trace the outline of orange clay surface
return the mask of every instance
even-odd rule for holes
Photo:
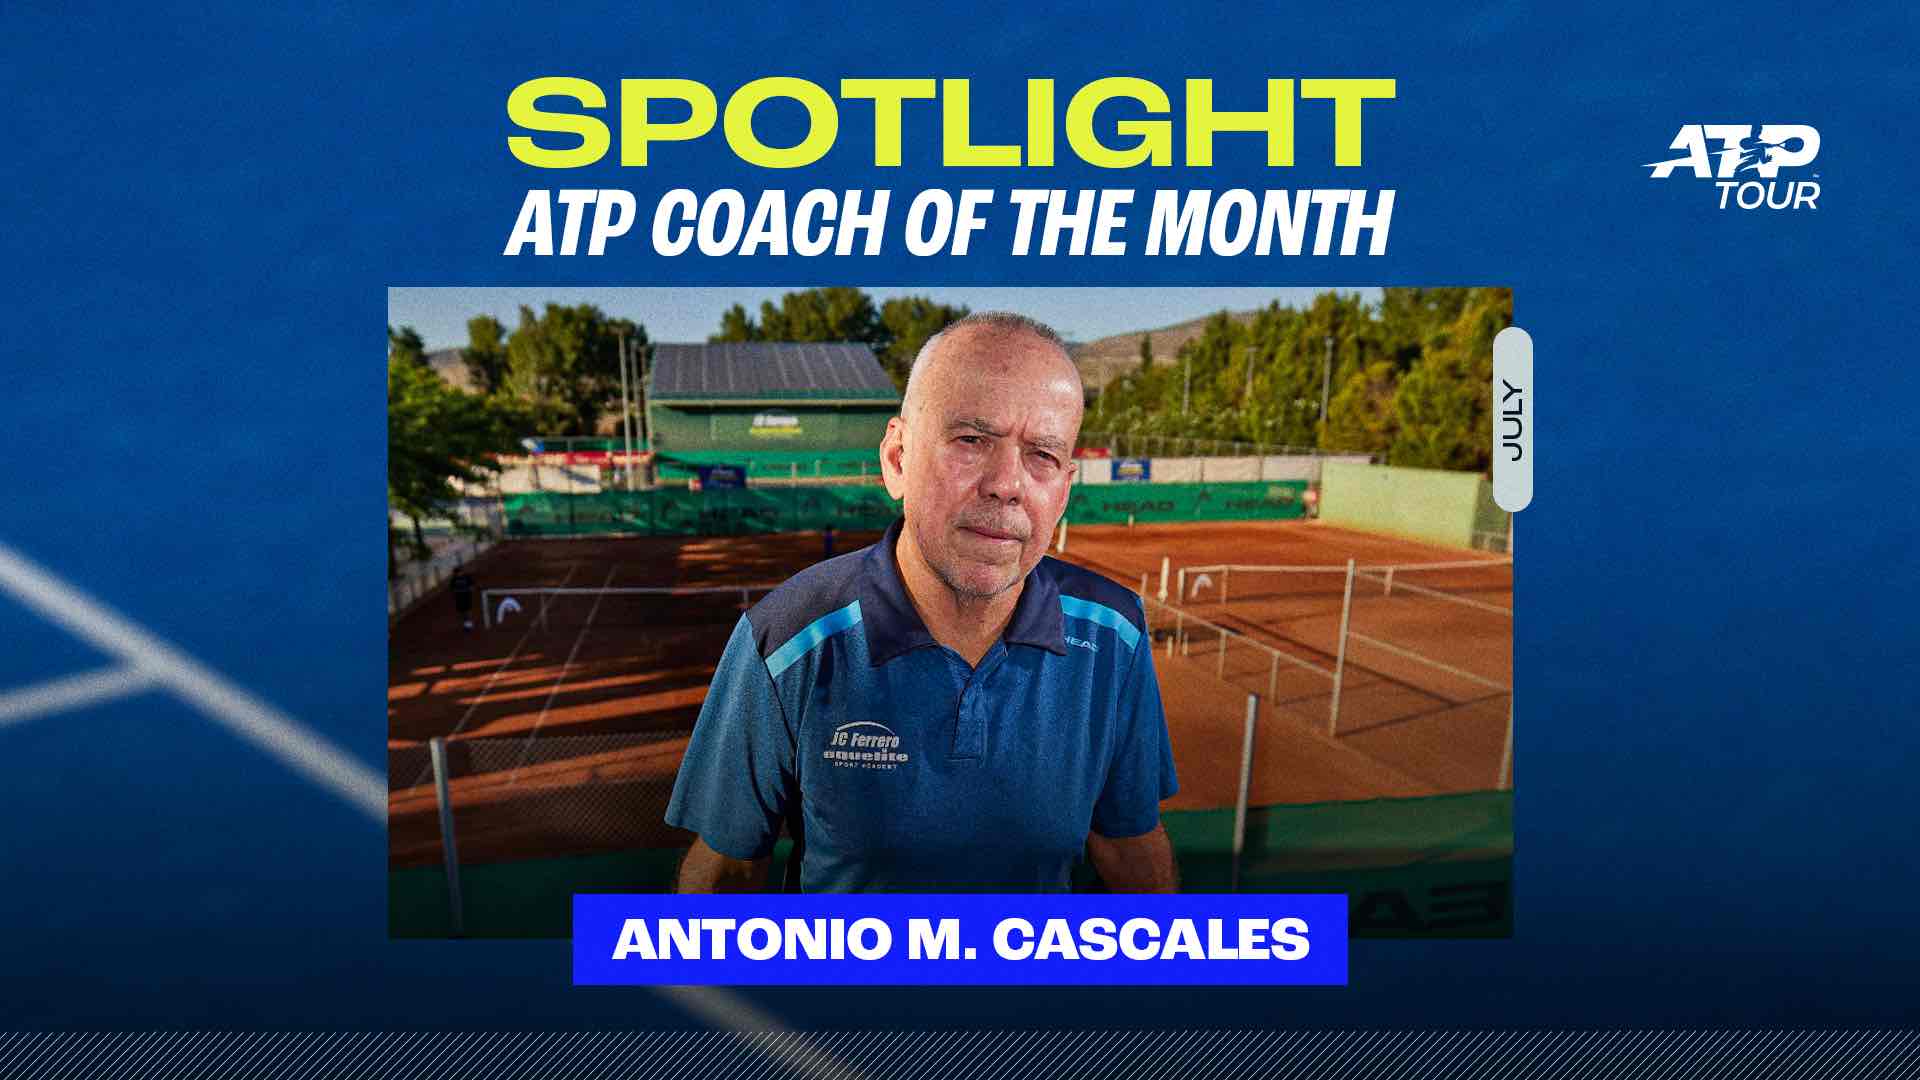
[[[464,631],[445,592],[431,596],[391,627],[389,684],[390,858],[398,866],[439,860],[437,809],[425,741],[446,736],[461,859],[468,862],[624,848],[684,846],[690,838],[659,820],[715,664],[739,613],[739,596],[679,598],[555,598],[542,628],[531,596],[499,627]],[[1510,566],[1395,578],[1476,602],[1465,605],[1398,587],[1390,596],[1376,575],[1357,578],[1349,630],[1464,671],[1469,679],[1349,638],[1337,735],[1328,732],[1333,681],[1345,573],[1274,575],[1214,572],[1183,601],[1170,574],[1168,606],[1149,602],[1156,661],[1181,787],[1168,809],[1216,809],[1236,802],[1247,692],[1261,694],[1249,801],[1255,805],[1434,794],[1494,787],[1506,728],[1509,694],[1484,684],[1511,686],[1512,617],[1486,609],[1512,607]],[[821,557],[820,535],[513,541],[482,555],[472,570],[480,588],[757,585],[778,583]],[[1162,557],[1174,568],[1218,564],[1377,566],[1483,559],[1484,555],[1303,522],[1070,527],[1066,558],[1137,589],[1146,573],[1150,601],[1157,596]],[[879,538],[869,533],[839,535],[835,550],[851,551]]]

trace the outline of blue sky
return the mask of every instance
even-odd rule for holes
[[[655,342],[699,342],[717,329],[724,309],[737,302],[756,313],[761,302],[807,286],[674,288],[550,287],[390,287],[388,323],[417,329],[430,350],[465,345],[467,320],[481,313],[491,314],[511,330],[521,305],[594,303],[609,314],[641,322]],[[901,295],[922,295],[975,310],[1011,309],[1048,323],[1070,340],[1087,341],[1117,333],[1172,325],[1220,310],[1248,310],[1277,300],[1288,306],[1304,306],[1325,287],[1048,288],[936,287],[865,287],[879,301]],[[1370,302],[1378,300],[1379,288],[1341,288],[1336,291],[1359,293]]]

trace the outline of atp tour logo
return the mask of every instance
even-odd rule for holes
[[[1741,209],[1814,209],[1822,188],[1814,179],[1779,178],[1780,169],[1798,169],[1812,163],[1820,149],[1820,135],[1815,127],[1800,125],[1732,125],[1683,125],[1669,147],[1684,152],[1684,156],[1642,166],[1652,169],[1651,179],[1668,179],[1678,169],[1688,169],[1695,178],[1716,180],[1721,210],[1733,205]]]
[[[885,725],[871,721],[856,721],[841,725],[832,732],[829,746],[823,753],[823,757],[837,767],[891,770],[909,760],[909,755],[899,751],[902,739]]]

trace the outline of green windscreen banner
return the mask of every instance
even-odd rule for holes
[[[878,484],[841,486],[756,487],[695,491],[677,487],[628,492],[518,494],[504,497],[509,536],[620,534],[691,536],[737,535],[819,530],[829,527],[849,531],[885,529],[898,514],[898,505]],[[1071,524],[1110,524],[1293,519],[1304,515],[1305,480],[1209,484],[1087,485],[1074,487],[1066,516]]]
[[[897,505],[880,486],[787,488],[741,488],[695,491],[679,488],[569,495],[538,492],[504,497],[509,536],[539,536],[629,533],[666,536],[715,536],[819,530],[829,526],[843,530],[878,530],[886,528],[898,514]]]
[[[656,458],[656,472],[662,480],[683,479],[693,474],[698,466],[720,463],[745,465],[751,478],[790,478],[803,481],[812,478],[839,478],[866,475],[879,476],[880,467],[877,452],[871,449],[853,450],[782,450],[768,448],[749,450],[693,450],[662,452]]]
[[[1283,520],[1304,517],[1306,480],[1252,482],[1079,485],[1074,488],[1066,516],[1071,524],[1111,524],[1251,520]]]

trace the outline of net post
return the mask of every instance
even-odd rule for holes
[[[1344,663],[1348,637],[1355,566],[1355,559],[1349,558],[1347,565],[1335,668],[1333,689],[1331,699],[1329,727],[1329,737],[1337,737],[1340,706],[1344,675]]]
[[[1269,698],[1274,698],[1277,694],[1277,682],[1278,656],[1277,652],[1272,655],[1270,663],[1269,689],[1268,694]]]
[[[1512,790],[1513,723],[1514,715],[1513,695],[1509,692],[1509,715],[1500,767],[1496,785],[1499,790]]]
[[[1063,554],[1067,552],[1068,534],[1068,520],[1063,516],[1060,521],[1058,541],[1057,549],[1057,553]]]
[[[1392,596],[1393,579],[1395,567],[1391,565],[1386,567],[1384,575],[1384,596]]]
[[[1250,693],[1247,697],[1238,790],[1236,799],[1232,851],[1230,891],[1238,893],[1241,863],[1244,847],[1250,792],[1251,771],[1259,697]]]
[[[1230,565],[1223,568],[1221,572],[1221,585],[1220,604],[1223,609],[1228,605],[1228,588],[1230,579],[1231,567]]]
[[[1178,611],[1175,637],[1180,642],[1182,656],[1186,655],[1186,633],[1184,627],[1184,611]],[[1174,639],[1170,639],[1168,654],[1171,658]]]
[[[431,766],[433,772],[444,863],[449,899],[450,924],[453,937],[464,937],[464,906],[460,887],[459,868],[453,818],[451,810],[445,738],[437,736],[429,740]]]
[[[1158,599],[1164,603],[1167,599],[1167,590],[1170,566],[1170,556],[1163,555],[1159,582]],[[1181,586],[1184,587],[1184,580]],[[1181,599],[1184,601],[1184,594]],[[1182,576],[1184,578],[1184,570]]]
[[[1216,676],[1224,680],[1224,663],[1228,634],[1224,628],[1219,631]]]

